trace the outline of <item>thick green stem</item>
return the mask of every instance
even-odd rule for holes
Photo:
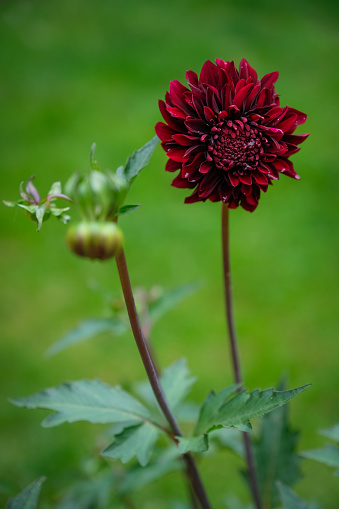
[[[130,322],[133,334],[143,363],[149,380],[154,393],[160,407],[169,424],[174,436],[183,436],[177,422],[169,407],[162,389],[154,363],[150,354],[148,346],[143,334],[136,308],[130,281],[124,252],[123,249],[116,258],[119,275],[123,291]],[[201,505],[202,509],[211,509],[192,454],[184,454],[182,457],[186,467],[186,472],[197,498]]]
[[[228,204],[222,203],[222,240],[223,262],[225,298],[225,306],[230,345],[231,356],[235,382],[242,385],[243,381],[241,370],[237,338],[236,335],[234,318],[231,279],[229,239],[229,213]],[[253,452],[251,440],[248,433],[244,431],[243,436],[245,449],[245,453],[248,466],[251,489],[256,509],[261,509],[261,500],[255,462]]]

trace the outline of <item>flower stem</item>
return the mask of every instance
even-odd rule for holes
[[[222,240],[223,262],[224,278],[225,300],[227,323],[230,344],[231,356],[235,382],[239,385],[243,383],[238,346],[235,328],[233,309],[233,305],[231,279],[230,258],[229,239],[229,211],[227,203],[222,203]],[[259,487],[251,440],[248,433],[244,431],[243,436],[245,449],[245,453],[248,466],[251,489],[256,509],[261,509],[261,503]]]
[[[182,436],[182,433],[177,422],[168,405],[162,388],[160,384],[159,378],[146,341],[143,334],[136,308],[132,290],[124,251],[122,250],[116,258],[117,265],[126,305],[133,334],[152,389],[160,407],[175,437],[176,436]],[[202,509],[211,509],[192,454],[187,453],[182,456],[186,467],[186,472],[197,498],[201,505]]]

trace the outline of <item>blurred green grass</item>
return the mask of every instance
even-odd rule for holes
[[[329,1],[243,2],[187,0],[159,1],[55,0],[47,1],[13,0],[0,3],[1,112],[0,137],[2,198],[10,200],[17,196],[19,182],[34,174],[43,193],[55,179],[65,181],[74,170],[87,171],[90,145],[96,140],[99,164],[114,169],[133,151],[153,136],[155,123],[161,118],[156,105],[173,79],[184,80],[185,69],[199,71],[204,61],[218,57],[238,63],[244,56],[260,75],[279,69],[277,89],[282,101],[309,114],[305,129],[311,136],[294,159],[301,182],[282,177],[263,197],[255,214],[239,210],[231,214],[233,279],[237,325],[247,387],[271,387],[288,371],[290,388],[311,382],[314,386],[291,405],[294,426],[302,430],[301,448],[315,447],[323,443],[316,430],[338,422],[338,205],[338,174],[337,153],[339,72],[338,67],[338,5]],[[99,377],[107,382],[127,384],[144,376],[131,335],[117,338],[104,337],[45,361],[43,351],[81,318],[102,313],[102,300],[87,287],[90,278],[118,292],[119,286],[114,263],[103,265],[75,259],[64,247],[64,225],[47,223],[39,235],[24,215],[1,206],[1,343],[0,366],[1,388],[1,441],[0,478],[17,490],[43,474],[49,477],[42,494],[47,508],[48,494],[64,483],[69,470],[75,472],[83,455],[95,453],[97,428],[81,423],[49,430],[38,427],[45,412],[32,412],[10,406],[6,398],[29,394],[65,380]],[[148,287],[156,283],[168,287],[202,278],[206,286],[157,325],[154,336],[160,362],[164,366],[184,355],[198,380],[192,396],[200,402],[211,388],[219,389],[232,381],[225,336],[220,254],[220,207],[216,204],[183,205],[185,192],[170,187],[171,175],[164,172],[165,156],[159,148],[132,190],[131,202],[143,203],[139,212],[121,220],[126,239],[126,250],[133,284]],[[318,499],[326,509],[337,509],[339,485],[328,468],[304,461],[305,478],[297,488],[302,496]],[[231,457],[223,452],[216,463],[209,457],[202,462],[202,472],[215,507],[220,507],[225,484],[245,496]],[[174,475],[139,493],[135,500],[139,508],[163,507],[160,497],[172,495]],[[0,502],[5,502],[8,494],[0,494]],[[181,495],[181,480],[176,490]]]

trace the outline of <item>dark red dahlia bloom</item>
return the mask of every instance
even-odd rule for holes
[[[288,106],[281,107],[274,85],[278,77],[278,72],[269,73],[258,81],[257,74],[244,58],[240,63],[238,71],[233,62],[227,62],[217,58],[216,65],[209,61],[204,64],[199,79],[195,72],[187,71],[186,76],[190,88],[186,87],[178,81],[172,81],[164,101],[159,101],[160,110],[165,122],[158,122],[155,129],[169,158],[165,168],[169,172],[180,171],[171,184],[179,188],[194,188],[193,194],[185,199],[186,203],[209,200],[226,202],[231,209],[241,205],[244,209],[252,211],[257,207],[261,191],[266,192],[269,184],[279,179],[279,174],[283,173],[295,179],[300,179],[288,157],[300,150],[298,145],[304,141],[309,134],[293,135],[297,126],[304,123],[306,119],[305,114]]]

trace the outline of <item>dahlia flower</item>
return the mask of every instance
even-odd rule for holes
[[[176,187],[194,189],[193,193],[185,199],[186,203],[209,200],[226,202],[231,209],[240,206],[251,212],[257,207],[261,191],[265,192],[273,180],[278,180],[280,172],[295,179],[301,179],[294,169],[289,157],[301,149],[297,146],[306,139],[308,134],[293,134],[297,126],[304,123],[306,119],[306,114],[288,106],[281,107],[274,85],[278,77],[278,72],[269,73],[259,80],[255,71],[244,58],[237,71],[233,62],[216,59],[216,65],[209,61],[204,64],[199,77],[192,70],[185,73],[190,89],[178,81],[172,81],[164,101],[159,101],[160,110],[165,122],[157,123],[155,129],[169,158],[166,165],[166,170],[171,172],[180,171],[171,184]]]

